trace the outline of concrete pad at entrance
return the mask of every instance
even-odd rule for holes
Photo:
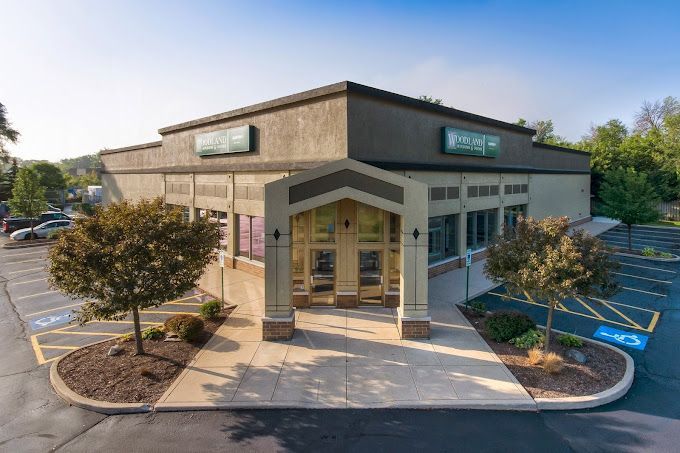
[[[432,328],[431,339],[401,340],[397,329],[395,309],[374,307],[352,309],[318,308],[296,310],[296,332],[290,341],[261,342],[261,320],[256,314],[264,302],[253,289],[253,299],[243,301],[157,403],[156,410],[175,410],[260,407],[306,407],[326,408],[415,407],[502,408],[518,410],[536,410],[535,403],[457,309],[441,295],[431,302]]]

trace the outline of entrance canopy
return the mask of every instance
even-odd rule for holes
[[[424,320],[428,315],[427,235],[428,227],[428,202],[427,185],[405,177],[350,159],[343,159],[272,182],[265,185],[265,241],[267,249],[265,255],[265,319],[280,322],[291,317],[294,297],[291,262],[292,230],[293,217],[336,203],[341,207],[330,228],[334,231],[350,231],[356,221],[356,216],[344,215],[342,210],[350,206],[365,206],[377,208],[399,220],[393,247],[397,247],[399,259],[399,298],[398,311],[400,319]],[[353,246],[339,243],[333,245],[338,252],[333,265],[338,267],[355,265],[349,262],[360,252],[371,247],[363,244],[348,252],[347,248]],[[312,248],[319,249],[312,240]],[[368,259],[365,252],[362,257]]]

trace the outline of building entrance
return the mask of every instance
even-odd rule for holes
[[[399,297],[399,267],[401,220],[400,216],[378,208],[349,199],[343,199],[336,202],[325,205],[291,216],[291,266],[293,298],[295,306],[335,306],[345,308],[361,306],[382,306],[389,302],[388,306],[394,306]]]
[[[373,251],[360,250],[359,255],[359,305],[383,305],[383,278],[382,251]]]
[[[312,253],[312,262],[310,280],[310,287],[311,291],[310,298],[310,305],[317,306],[332,306],[336,304],[335,299],[335,264],[336,253],[332,250],[314,250]]]

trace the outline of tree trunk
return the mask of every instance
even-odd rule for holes
[[[132,310],[134,324],[134,328],[136,345],[136,355],[144,355],[143,343],[142,342],[140,322],[138,309],[135,306]]]
[[[632,253],[632,225],[630,224],[627,225],[628,231],[628,248]]]
[[[34,225],[32,217],[30,221],[29,221],[31,233],[30,235],[30,239],[33,240],[34,238]]]
[[[549,301],[548,315],[545,328],[545,334],[544,351],[547,355],[550,349],[550,341],[552,325],[554,310],[556,303]]]

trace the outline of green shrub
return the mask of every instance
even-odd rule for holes
[[[47,239],[58,239],[60,235],[61,235],[63,230],[59,229],[55,230],[53,230],[48,232],[47,237]]]
[[[167,319],[164,324],[166,331],[170,331],[176,333],[179,338],[185,341],[192,341],[198,337],[204,326],[203,320],[195,316],[186,314],[180,314]]]
[[[216,300],[212,300],[202,304],[199,309],[201,316],[206,319],[212,319],[217,318],[221,311],[222,305],[220,301]]]
[[[498,342],[506,342],[513,338],[520,336],[528,330],[535,328],[535,323],[529,316],[517,311],[498,311],[489,316],[485,322],[485,328],[491,338]]]
[[[486,313],[486,306],[483,302],[476,300],[471,302],[470,307],[473,312],[477,314],[482,315]]]
[[[543,346],[545,338],[543,333],[536,329],[530,329],[521,335],[508,341],[512,344],[521,349],[526,349],[539,348]]]
[[[145,340],[154,340],[162,338],[164,334],[163,330],[159,327],[158,326],[154,326],[148,328],[143,331],[142,332],[142,339]]]
[[[583,346],[583,341],[579,338],[573,335],[569,334],[565,334],[558,336],[557,341],[562,345],[566,347],[575,347],[579,348]]]
[[[674,255],[668,252],[658,252],[658,256],[665,258],[672,258],[673,256]]]
[[[654,257],[657,253],[653,247],[644,247],[642,251],[642,255],[645,256],[650,257]]]

